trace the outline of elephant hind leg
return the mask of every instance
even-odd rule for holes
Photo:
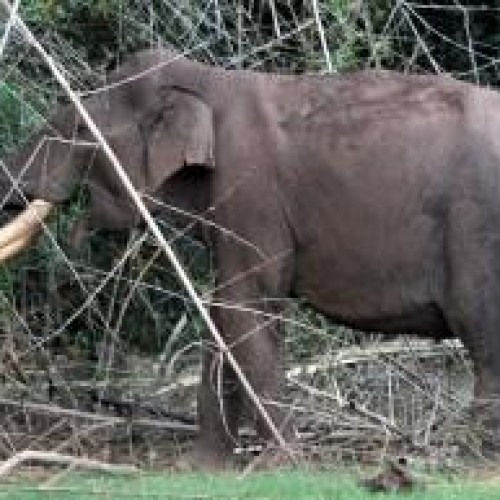
[[[453,333],[461,339],[464,345],[468,350],[473,363],[474,375],[474,398],[472,410],[475,419],[480,418],[485,431],[483,438],[484,444],[484,451],[488,453],[492,452],[496,454],[500,452],[500,297],[500,280],[494,280],[494,274],[486,274],[481,271],[482,264],[478,263],[477,268],[456,278],[451,288],[446,313],[447,320]]]
[[[474,427],[481,431],[481,438],[483,442],[483,452],[485,456],[496,459],[500,458],[500,363],[498,358],[500,351],[500,332],[495,328],[490,328],[484,325],[476,327],[468,326],[465,334],[460,335],[473,363],[474,377],[474,385],[473,400],[470,410],[471,422]]]
[[[472,199],[466,197],[460,191],[460,199],[450,204],[444,242],[443,307],[444,315],[452,332],[460,338],[469,352],[473,363],[475,379],[474,390],[474,413],[481,417],[485,428],[485,445],[492,450],[500,451],[500,241],[497,230],[500,226],[500,211],[497,199],[476,198]],[[486,194],[491,192],[486,186],[479,186],[473,192],[481,191]]]

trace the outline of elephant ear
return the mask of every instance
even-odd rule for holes
[[[146,178],[146,189],[152,193],[158,190],[165,181],[185,166],[196,166],[210,168],[215,167],[214,152],[214,139],[213,118],[211,108],[196,96],[189,92],[175,89],[170,89],[162,101],[162,107],[158,110],[154,110],[150,116],[145,139],[148,145],[147,152],[148,156]]]

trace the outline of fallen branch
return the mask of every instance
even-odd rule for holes
[[[94,421],[104,422],[117,425],[133,425],[138,426],[159,428],[167,430],[195,433],[199,430],[197,425],[170,420],[139,418],[135,419],[116,416],[111,416],[71,409],[64,408],[53,405],[37,403],[26,403],[5,399],[0,399],[0,405],[16,407],[40,413],[52,414],[67,417],[79,418]]]
[[[16,467],[27,461],[34,461],[43,462],[51,464],[66,465],[73,467],[79,467],[101,471],[101,472],[127,474],[137,472],[137,467],[130,465],[116,465],[98,461],[81,457],[77,457],[50,452],[27,450],[17,453],[0,465],[0,477],[4,477]]]

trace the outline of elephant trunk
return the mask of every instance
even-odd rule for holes
[[[48,215],[53,207],[53,203],[40,199],[36,199],[28,204],[24,211],[18,215],[11,221],[0,229],[0,262],[3,262],[13,257],[29,246],[34,237],[39,233],[43,221]]]

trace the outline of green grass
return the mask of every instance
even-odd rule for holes
[[[335,473],[275,472],[251,475],[241,480],[235,475],[196,475],[188,474],[142,475],[135,477],[94,476],[89,474],[73,474],[46,491],[39,490],[35,485],[31,486],[25,481],[1,487],[0,498],[27,500],[70,500],[82,500],[92,498],[120,500],[145,498],[150,499],[266,499],[271,500],[278,499],[317,500],[324,499],[347,500],[358,500],[384,498],[403,498],[407,500],[433,499],[440,500],[498,500],[500,496],[500,481],[476,482],[465,482],[438,480],[412,493],[394,494],[372,494],[357,486],[356,479],[349,475]]]

